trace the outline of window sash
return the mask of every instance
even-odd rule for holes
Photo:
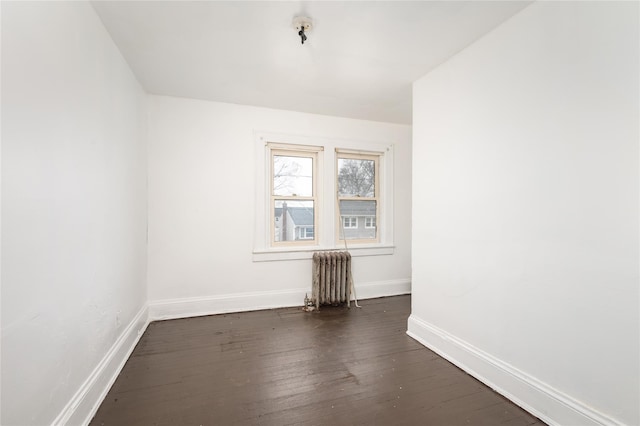
[[[317,181],[318,183],[318,158],[319,147],[299,146],[295,146],[290,149],[286,146],[274,144],[270,150],[269,181],[270,207],[269,219],[270,225],[270,246],[274,247],[287,246],[310,245],[317,245],[318,241],[318,234],[317,230],[319,221],[318,194]],[[274,166],[276,157],[288,157],[311,158],[311,195],[304,196],[295,194],[289,195],[276,195],[275,180],[275,173]],[[305,231],[305,238],[300,237],[300,228],[296,226],[293,232],[294,240],[284,241],[277,241],[277,232],[282,232],[282,229],[277,229],[276,222],[276,203],[281,201],[289,203],[304,202],[312,202],[313,210],[313,222],[311,236]]]
[[[375,229],[375,238],[366,238],[346,239],[351,244],[355,244],[376,243],[380,241],[380,230],[374,224],[383,222],[380,218],[380,206],[381,202],[380,195],[380,186],[381,182],[380,173],[380,162],[382,154],[378,153],[358,152],[336,149],[335,164],[336,208],[337,222],[343,226],[338,226],[335,233],[337,243],[344,242],[346,235],[341,236],[343,229],[357,229],[357,224],[355,227],[347,226],[343,219],[347,217],[340,210],[340,205],[341,201],[374,201],[376,206],[375,216],[373,219],[373,226],[366,226],[366,216],[365,219],[365,229]],[[368,197],[360,196],[341,196],[339,192],[339,169],[338,165],[340,159],[368,160],[374,162],[374,191],[373,196]],[[356,221],[359,218],[355,217]]]

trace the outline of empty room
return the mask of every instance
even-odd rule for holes
[[[0,1],[1,190],[0,246],[0,425],[79,425],[640,425],[640,1],[7,1]]]

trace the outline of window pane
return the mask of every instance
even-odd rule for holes
[[[338,185],[339,195],[345,197],[374,197],[375,193],[375,161],[371,160],[358,159],[338,158]]]
[[[340,239],[344,239],[346,234],[346,240],[363,239],[375,239],[377,235],[376,218],[376,201],[365,201],[341,200],[339,204],[342,227],[339,223],[340,228],[339,233]]]
[[[275,222],[274,231],[274,242],[286,241],[314,240],[314,201],[275,200],[275,210],[274,214]]]
[[[313,196],[313,159],[310,157],[303,157],[285,156],[273,155],[273,195],[288,196],[303,196],[308,197]]]

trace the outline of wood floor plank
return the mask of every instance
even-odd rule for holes
[[[307,313],[295,308],[229,314],[156,322],[150,324],[92,421],[92,425],[352,425],[496,425],[523,426],[544,424],[406,335],[406,322],[410,312],[410,296],[398,296],[362,301],[363,308],[324,307],[318,312]]]

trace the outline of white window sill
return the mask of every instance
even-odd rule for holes
[[[344,251],[344,247],[336,247],[332,248],[322,247],[306,247],[293,249],[289,248],[283,249],[253,250],[253,262],[279,261],[290,260],[311,259],[314,252],[321,251]],[[354,257],[388,255],[394,255],[395,245],[383,245],[377,244],[375,245],[361,245],[349,247],[348,252]]]

